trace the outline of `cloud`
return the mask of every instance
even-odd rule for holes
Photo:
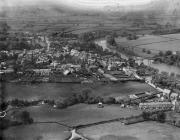
[[[147,3],[153,0],[0,0],[0,5],[7,6],[15,6],[30,5],[43,4],[47,3],[54,4],[61,6],[66,6],[74,8],[83,9],[99,9],[104,8],[102,7],[109,5],[107,6],[121,5],[125,6],[132,5],[138,5]]]
[[[151,1],[152,0],[68,0],[64,1],[64,4],[71,6],[73,6],[77,8],[84,8],[99,9],[103,8],[105,6],[113,6],[117,5],[122,6],[137,5],[140,5],[145,4]]]

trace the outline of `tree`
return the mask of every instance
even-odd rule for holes
[[[135,66],[135,60],[133,58],[129,58],[129,60],[128,61],[130,66],[133,67]]]
[[[87,103],[90,104],[96,104],[100,102],[101,101],[103,100],[99,97],[89,97]]]
[[[43,136],[39,136],[34,140],[43,140]]]
[[[164,123],[166,118],[166,114],[163,112],[159,112],[157,115],[157,121],[161,122],[159,123]]]
[[[115,99],[116,98],[110,97],[105,97],[107,98],[103,98],[103,103],[108,104],[114,104],[116,102]]]
[[[139,38],[136,34],[137,33],[130,33],[129,35],[128,33],[127,39],[130,40],[135,40]]]
[[[159,53],[159,56],[163,56],[164,54],[161,50]]]
[[[148,112],[144,112],[143,111],[142,116],[144,120],[149,120],[150,118],[150,113]]]
[[[7,26],[9,25],[5,22],[1,22],[0,25],[0,40],[2,41],[6,41],[8,36],[8,32],[10,28],[10,26]]]
[[[113,31],[112,35],[114,38],[118,37],[117,33],[114,31]]]
[[[165,55],[168,56],[168,55],[172,55],[172,51],[168,50],[169,51],[166,51]]]
[[[86,33],[80,34],[79,39],[80,37],[80,40],[84,42],[88,42],[94,40],[95,38],[93,33],[92,32],[88,32]]]
[[[89,96],[89,95],[91,92],[91,90],[89,89],[85,89],[87,90],[83,90],[81,94],[81,96],[84,102],[88,100]]]
[[[149,50],[148,49],[147,54],[151,54],[151,51]]]
[[[67,104],[65,100],[61,101],[57,101],[56,104],[57,108],[59,109],[63,109],[67,107]]]
[[[142,52],[146,52],[146,50],[147,49],[143,48]]]
[[[0,33],[5,34],[7,34],[10,28],[10,26],[6,23],[8,22],[1,22],[0,25]]]
[[[24,111],[20,114],[20,118],[24,125],[25,124],[29,124],[33,123],[33,120],[30,116],[29,112],[25,111]]]
[[[77,96],[70,96],[72,97],[68,97],[64,102],[65,105],[70,106],[74,105],[78,103],[78,101],[76,97]]]
[[[173,72],[171,72],[170,75],[171,77],[175,77],[175,73]]]
[[[114,37],[112,35],[108,35],[107,37],[106,35],[106,40],[109,45],[115,45],[116,43]]]
[[[4,102],[2,103],[1,103],[0,107],[0,111],[3,111],[7,109],[8,105],[8,103]]]

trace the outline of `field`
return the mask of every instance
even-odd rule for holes
[[[4,135],[7,139],[8,140],[41,140],[64,140],[68,138],[71,135],[70,132],[69,133],[66,127],[60,126],[56,124],[31,124],[33,125],[23,126],[12,127],[4,131]]]
[[[127,40],[123,38],[117,38],[116,41],[118,44],[122,46],[127,48],[128,47],[134,48],[134,52],[140,56],[145,57],[149,57],[159,53],[159,51],[163,51],[164,52],[169,50],[174,51],[180,51],[180,45],[179,47],[180,39],[180,34],[170,34],[168,35],[160,35],[162,36],[149,35],[141,36],[139,39],[135,40]],[[145,54],[143,51],[142,53],[143,49],[144,48],[151,51],[151,54],[148,55],[145,51]]]
[[[59,32],[63,31],[68,32],[74,31],[72,33],[78,34],[81,33],[88,31],[103,30],[116,30],[121,29],[126,27],[130,27],[130,24],[123,24],[123,23],[118,17],[114,17],[112,16],[95,14],[95,15],[88,14],[61,12],[54,11],[47,9],[43,11],[37,11],[37,14],[34,14],[34,10],[33,12],[32,9],[25,9],[29,12],[20,12],[15,11],[6,17],[7,18],[0,17],[0,21],[7,21],[7,22],[11,27],[11,31],[23,31],[38,32],[40,31],[48,33],[53,32]]]
[[[110,120],[118,118],[130,116],[134,115],[138,115],[143,112],[139,111],[141,110],[129,109],[127,108],[123,109],[118,105],[107,105],[106,104],[104,108],[97,108],[97,105],[92,105],[78,104],[80,105],[75,105],[67,108],[67,109],[58,110],[46,105],[30,107],[25,108],[14,112],[14,115],[20,112],[25,110],[29,112],[31,116],[34,120],[34,122],[56,122],[64,124],[70,126],[83,125],[91,123],[95,123],[97,122]],[[50,123],[39,123],[41,124],[36,124],[24,126],[19,126],[10,128],[5,131],[4,134],[7,137],[13,137],[17,140],[25,140],[23,139],[32,140],[37,140],[42,137],[40,140],[66,140],[64,139],[70,136],[70,134],[67,128],[64,127],[60,125]]]
[[[54,83],[46,83],[30,85],[14,84],[9,84],[11,83],[6,84],[6,89],[5,91],[7,100],[12,99],[18,98],[19,99],[29,100],[46,99],[54,99],[65,98],[72,95],[74,93],[80,93],[82,90],[89,89],[92,91],[92,94],[103,97],[106,96],[118,97],[119,96],[127,96],[127,95],[145,91],[152,90],[153,90],[151,87],[146,84],[137,82],[126,82],[124,83],[119,83],[92,85],[72,84],[66,84],[60,83],[62,84]]]
[[[36,123],[37,122],[45,122],[49,121],[54,122],[59,122],[65,124],[69,126],[74,126],[82,124],[86,124],[93,123],[101,121],[110,120],[118,118],[125,117],[129,116],[136,115],[140,114],[142,112],[140,110],[132,109],[123,109],[119,106],[121,105],[105,105],[105,107],[103,108],[97,108],[97,105],[89,105],[83,104],[79,104],[67,108],[65,109],[55,109],[47,105],[31,107],[28,107],[20,110],[15,113],[17,113],[20,111],[24,111],[24,110],[28,111]]]
[[[71,10],[66,11],[59,9],[50,8],[45,6],[46,7],[41,8],[33,7],[26,8],[22,7],[18,7],[17,9],[8,10],[5,17],[0,17],[0,21],[6,21],[11,28],[11,31],[20,31],[41,32],[47,33],[56,32],[61,32],[63,31],[68,32],[72,31],[72,33],[77,34],[84,33],[82,32],[101,30],[106,31],[104,30],[116,31],[120,32],[125,29],[131,30],[142,33],[150,33],[152,32],[150,28],[148,29],[143,29],[139,27],[132,27],[132,21],[128,21],[120,18],[120,15],[104,13],[92,13],[88,11],[87,13],[71,11]]]
[[[147,122],[130,125],[124,125],[120,123],[115,122],[115,123],[104,124],[81,129],[77,131],[79,132],[91,140],[179,140],[180,138],[180,132],[179,128],[173,127],[165,124],[161,124],[154,122]]]

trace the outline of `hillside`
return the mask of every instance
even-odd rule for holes
[[[154,0],[148,4],[136,6],[127,6],[113,5],[115,6],[106,5],[102,11],[97,11],[79,10],[67,7],[63,7],[63,5],[57,5],[53,3],[42,3],[23,6],[19,5],[14,6],[10,7],[7,6],[1,7],[0,14],[0,21],[6,21],[10,25],[12,30],[19,31],[23,30],[28,31],[59,31],[67,29],[73,29],[89,28],[106,27],[110,28],[110,27],[118,29],[124,28],[124,25],[129,26],[134,24],[141,25],[141,27],[148,25],[153,25],[160,24],[164,25],[169,24],[175,26],[180,26],[180,4],[179,0]]]

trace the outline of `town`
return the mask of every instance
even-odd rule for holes
[[[178,44],[180,40],[180,31],[178,23],[162,20],[157,13],[151,12],[144,13],[143,18],[140,13],[127,13],[122,12],[120,16],[118,11],[110,11],[96,13],[88,11],[79,11],[74,13],[70,10],[59,9],[55,6],[50,7],[50,11],[45,5],[45,10],[38,8],[26,19],[23,14],[32,9],[27,9],[27,11],[21,11],[23,16],[14,15],[16,19],[4,16],[1,20],[1,14],[0,16],[0,123],[2,134],[0,130],[0,138],[7,140],[42,140],[46,139],[51,140],[118,140],[122,139],[133,140],[158,140],[178,140],[180,137],[179,133],[180,123],[180,54]],[[44,26],[44,30],[39,28]],[[106,11],[109,7],[105,6]]]
[[[62,32],[50,35],[47,35],[39,33],[34,34],[29,32],[15,33],[1,32],[1,42],[8,40],[9,44],[0,50],[1,63],[0,68],[1,80],[7,82],[14,83],[27,84],[50,83],[75,83],[91,85],[92,84],[102,83],[106,84],[111,83],[116,83],[130,81],[135,81],[145,83],[152,87],[154,90],[131,94],[125,97],[120,97],[103,99],[102,97],[88,97],[84,98],[81,94],[83,101],[80,101],[79,97],[72,97],[68,100],[59,102],[59,101],[40,100],[28,102],[17,100],[13,100],[8,102],[9,105],[18,107],[29,106],[39,104],[44,104],[46,103],[50,105],[54,108],[65,108],[72,105],[83,102],[87,102],[89,104],[97,104],[99,108],[103,108],[105,104],[120,104],[121,108],[137,107],[145,113],[146,119],[149,113],[153,114],[155,112],[163,112],[172,111],[176,113],[180,111],[179,92],[179,86],[178,75],[170,74],[163,72],[159,74],[158,70],[145,65],[142,63],[138,64],[133,58],[125,59],[121,57],[121,54],[116,51],[111,51],[115,42],[114,32],[110,32],[105,34],[98,32],[92,32],[84,33],[79,36]],[[105,35],[106,43],[111,47],[105,48],[96,43],[97,39]],[[1,117],[5,117],[7,112],[1,112]],[[179,126],[175,120],[171,120],[175,126]],[[20,47],[11,45],[17,43]],[[4,27],[9,26],[5,24]]]

